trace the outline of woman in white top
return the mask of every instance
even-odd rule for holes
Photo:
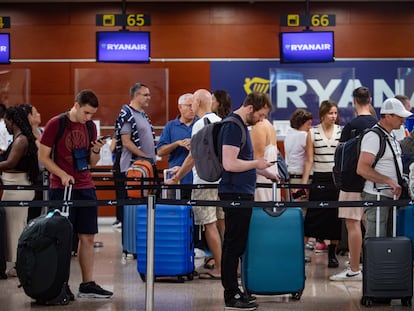
[[[313,117],[311,112],[309,112],[304,109],[297,109],[292,115],[290,119],[290,127],[287,131],[284,143],[285,157],[290,176],[290,183],[300,183],[301,181],[304,168],[304,164],[306,160],[306,142],[307,134],[311,127]],[[296,189],[294,189],[292,195],[295,196],[295,193],[301,193]],[[306,197],[305,193],[302,197]],[[299,199],[299,197],[295,197],[295,199]]]
[[[277,152],[278,154],[276,132],[272,124],[267,118],[262,121],[258,121],[250,130],[250,135],[253,147],[254,155],[254,159],[263,158],[270,162],[277,160]],[[272,188],[257,187],[255,193],[255,201],[272,201]],[[271,183],[272,181],[265,177],[257,173],[257,183]],[[278,172],[276,164],[265,169],[277,174]],[[280,200],[280,190],[277,194],[277,199]]]
[[[303,173],[302,182],[304,184],[308,183],[310,171],[313,171],[312,185],[324,185],[324,188],[320,188],[312,187],[309,192],[309,201],[334,201],[338,200],[339,191],[334,185],[332,175],[332,171],[334,163],[334,155],[337,144],[341,135],[342,128],[338,125],[338,109],[336,103],[330,100],[326,100],[321,103],[319,111],[320,124],[310,129],[308,134],[306,147],[307,155]],[[338,216],[338,208],[311,208],[307,210],[305,218],[305,237],[314,237],[321,240],[330,240],[331,242],[328,248],[328,267],[335,268],[339,265],[335,254],[338,241],[341,237],[341,222]]]

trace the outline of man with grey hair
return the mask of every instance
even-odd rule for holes
[[[188,154],[189,153],[192,129],[196,120],[192,107],[193,94],[189,93],[185,93],[178,98],[178,105],[179,115],[173,120],[168,121],[162,132],[157,145],[157,156],[168,156],[168,160],[169,168],[172,168],[176,166],[181,166]],[[193,175],[191,171],[181,179],[181,184],[193,184]],[[190,198],[191,190],[181,190],[181,196],[184,200]]]
[[[124,199],[128,196],[125,187],[126,173],[128,169],[137,157],[151,158],[154,162],[156,158],[155,147],[155,136],[151,121],[144,110],[149,106],[151,99],[151,95],[149,87],[144,84],[138,82],[131,86],[130,91],[130,103],[122,106],[121,110],[117,118],[115,125],[115,135],[116,143],[115,152],[114,175],[116,190],[116,195],[117,199]],[[123,206],[117,206],[117,219],[113,225],[120,226],[123,218]]]

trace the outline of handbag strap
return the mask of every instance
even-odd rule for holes
[[[400,167],[397,160],[396,155],[392,146],[389,140],[387,138],[387,142],[390,148],[393,155],[393,159],[395,164],[395,166],[397,177],[398,183],[401,187],[403,184],[403,179],[401,174]]]

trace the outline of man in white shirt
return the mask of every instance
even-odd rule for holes
[[[398,183],[397,170],[402,174],[401,148],[399,143],[392,133],[392,130],[397,129],[404,123],[406,118],[413,114],[406,110],[401,101],[395,98],[389,98],[383,102],[380,112],[381,118],[377,125],[383,130],[387,140],[384,155],[379,159],[374,168],[372,166],[380,147],[380,136],[373,132],[368,132],[363,138],[361,142],[361,151],[358,162],[357,173],[366,179],[362,195],[362,200],[377,200],[377,189],[385,187],[389,188],[381,191],[381,200],[387,200],[392,199],[394,195],[398,198],[401,193],[401,187]],[[376,207],[369,207],[365,209],[366,217],[366,230],[365,237],[375,237],[376,211]],[[387,226],[391,206],[381,208],[380,219],[380,224],[384,224],[380,229],[380,236],[390,236],[392,227]],[[397,161],[398,167],[395,164]]]

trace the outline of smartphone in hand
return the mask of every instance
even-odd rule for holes
[[[105,135],[100,137],[97,139],[97,140],[101,142],[104,140],[111,138],[111,135]]]

